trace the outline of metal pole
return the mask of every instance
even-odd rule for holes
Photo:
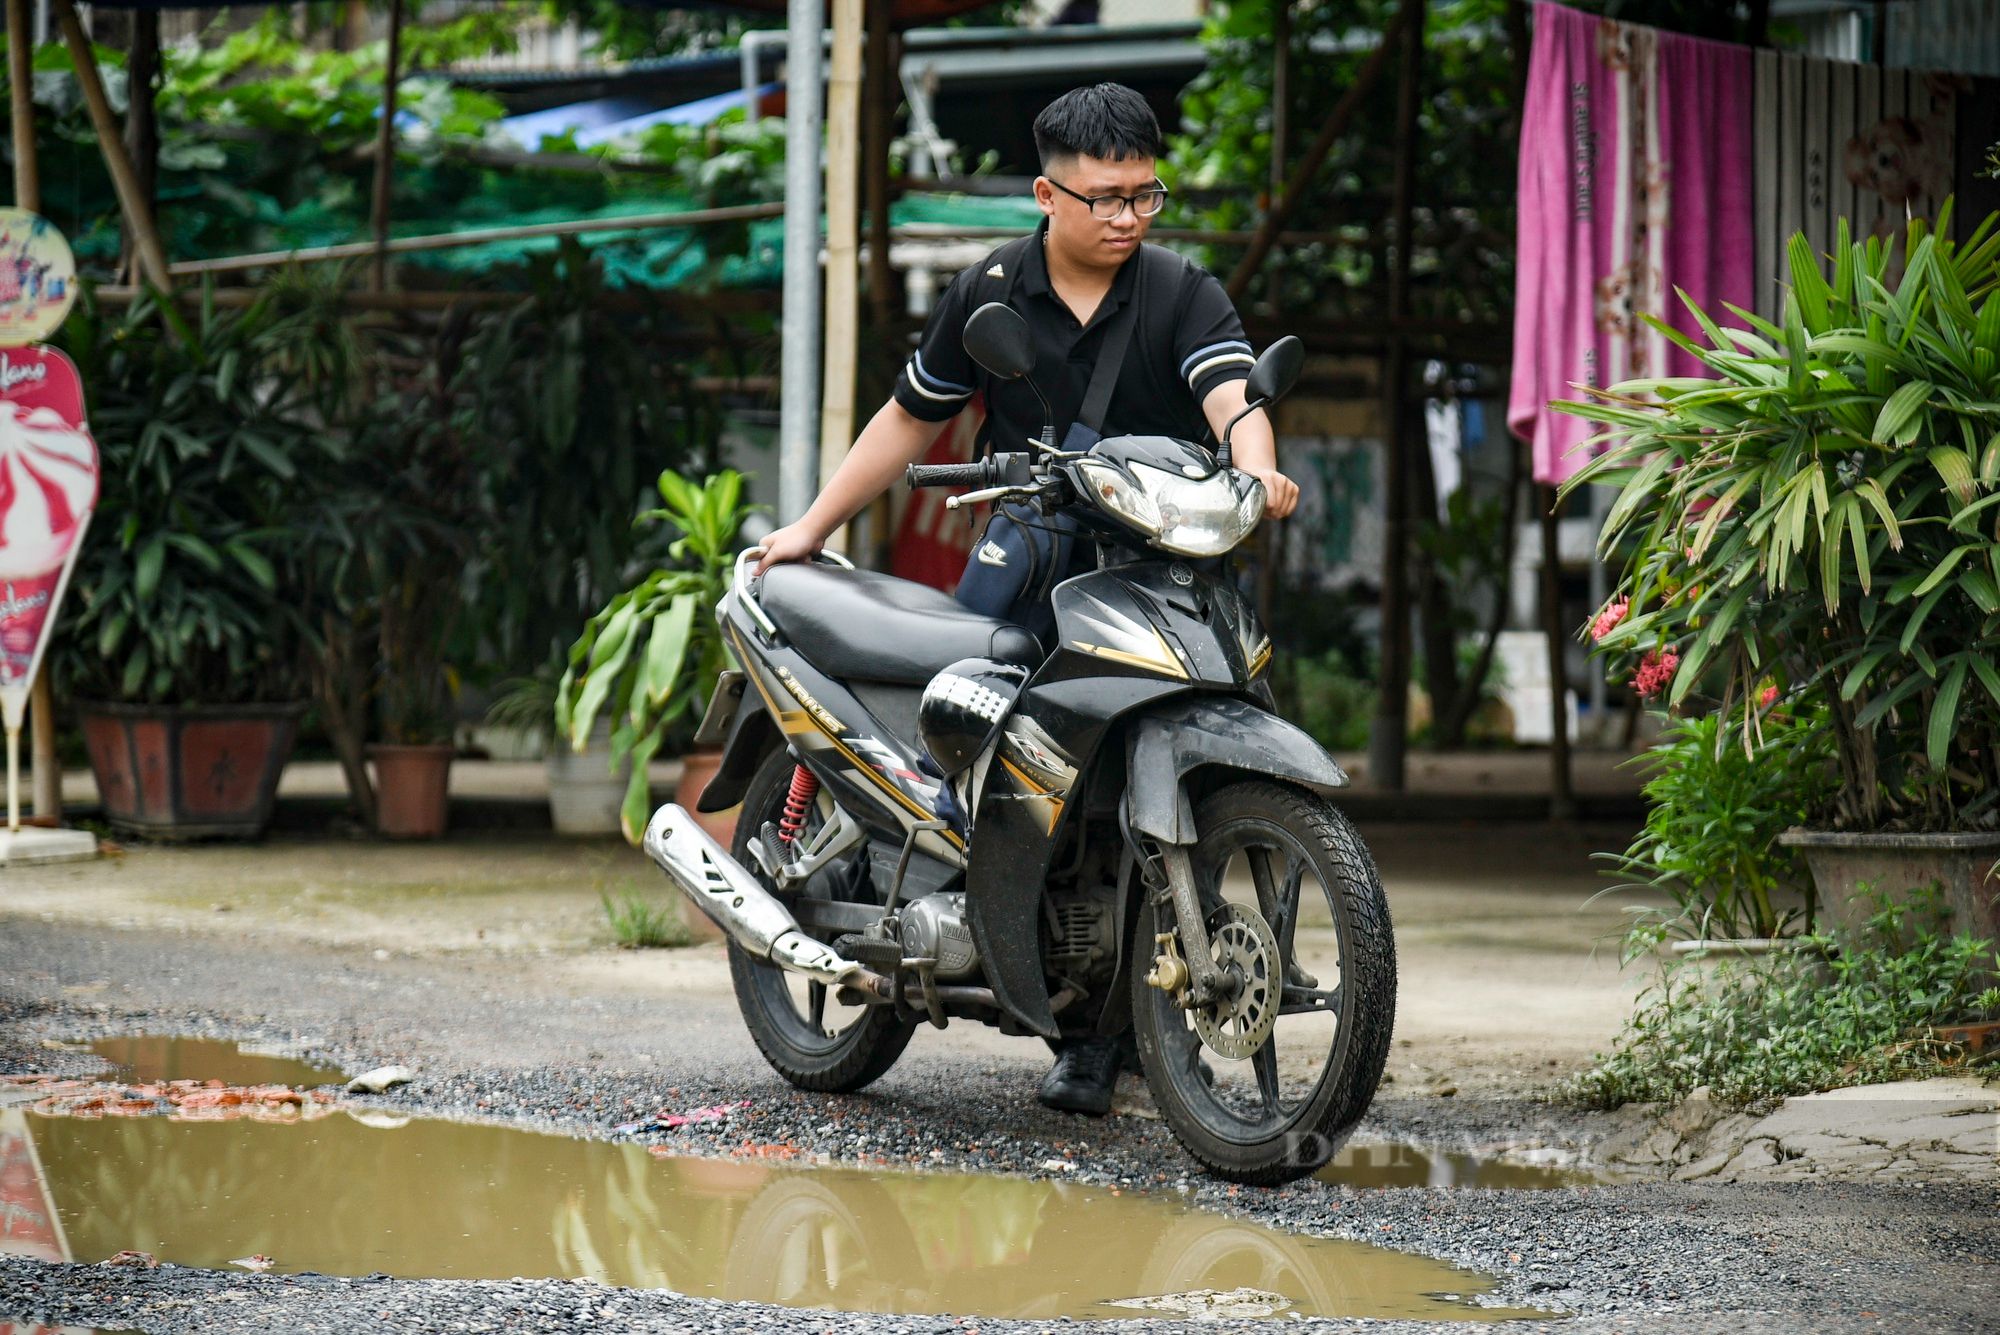
[[[394,160],[394,123],[397,112],[397,91],[402,19],[402,0],[391,0],[380,120],[377,133],[371,221],[375,250],[371,287],[376,292],[386,291],[389,265],[388,249]]]
[[[1395,252],[1389,273],[1387,350],[1383,362],[1385,513],[1377,712],[1370,723],[1369,780],[1377,788],[1400,792],[1405,782],[1408,687],[1410,669],[1407,565],[1410,500],[1404,386],[1407,371],[1405,341],[1397,329],[1407,312],[1412,233],[1416,112],[1424,33],[1424,0],[1403,0],[1393,23],[1402,42],[1393,203]]]
[[[852,443],[858,332],[859,173],[861,77],[863,46],[863,0],[833,0],[833,43],[827,101],[827,217],[824,379],[822,386],[819,480],[822,486],[844,459]],[[830,536],[828,547],[845,551],[845,530]]]
[[[819,0],[788,0],[788,35],[786,81],[786,182],[781,335],[781,421],[779,435],[779,521],[788,524],[802,516],[817,494],[820,382],[820,183],[822,6]]]
[[[867,275],[872,321],[880,332],[896,314],[893,273],[890,263],[890,152],[895,108],[894,95],[897,58],[890,0],[868,0],[863,102],[866,160],[863,171],[865,200],[869,230],[869,255]]]

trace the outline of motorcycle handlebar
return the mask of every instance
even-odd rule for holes
[[[964,464],[909,465],[906,475],[907,483],[912,488],[946,486],[969,486],[976,487],[990,484],[996,480],[989,462],[983,460]]]

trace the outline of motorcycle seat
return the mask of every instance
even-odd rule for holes
[[[818,564],[789,563],[771,567],[762,577],[758,600],[771,621],[810,662],[833,678],[924,685],[942,669],[963,658],[980,657],[1033,669],[1047,656],[1036,637],[1018,625],[969,611],[949,595],[922,584],[879,573]]]

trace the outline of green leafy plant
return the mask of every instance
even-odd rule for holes
[[[1615,1107],[1627,1101],[1675,1101],[1706,1084],[1720,1100],[1731,1104],[1963,1069],[1969,1054],[1936,1036],[1938,1026],[1988,1019],[2000,1011],[2000,990],[1986,986],[1994,943],[1944,931],[1948,915],[1934,886],[1899,903],[1878,894],[1863,929],[1806,939],[1801,948],[1751,963],[1684,964],[1668,969],[1647,992],[1613,1051],[1559,1090],[1561,1097],[1590,1107]]]
[[[629,578],[636,561],[654,559],[642,550],[648,536],[632,522],[647,502],[647,481],[665,470],[681,471],[721,429],[712,402],[689,394],[684,379],[662,374],[655,351],[642,344],[632,321],[613,318],[606,310],[607,289],[600,261],[572,237],[550,254],[533,257],[526,270],[532,293],[516,306],[474,322],[450,371],[455,432],[482,445],[487,457],[482,483],[498,540],[481,544],[469,611],[498,660],[527,667],[566,651],[580,621],[609,600]]]
[[[1330,750],[1358,750],[1367,745],[1370,722],[1376,707],[1377,689],[1373,682],[1351,671],[1347,657],[1337,649],[1314,656],[1300,656],[1280,661],[1285,714]]]
[[[1812,879],[1799,851],[1777,845],[1778,835],[1802,822],[1824,800],[1834,781],[1831,736],[1818,714],[1768,718],[1761,739],[1747,752],[1725,733],[1724,721],[1713,715],[1678,720],[1645,759],[1652,774],[1642,790],[1649,803],[1645,828],[1623,855],[1608,855],[1620,873],[1672,897],[1674,910],[1641,909],[1626,936],[1624,954],[1626,963],[1670,938],[1776,938],[1795,928],[1811,929],[1814,908]]]
[[[207,301],[191,313],[144,296],[120,315],[111,314],[87,291],[61,336],[81,372],[102,471],[97,514],[75,573],[61,662],[72,692],[106,699],[181,704],[288,698],[300,692],[294,666],[297,620],[280,586],[279,568],[299,536],[292,522],[296,494],[310,476],[346,452],[342,433],[316,420],[311,410],[321,368],[299,369],[291,359],[302,316],[273,293],[234,311]]]
[[[507,680],[487,711],[487,721],[498,726],[523,731],[552,743],[555,738],[555,713],[558,697],[556,664],[551,663],[530,674]]]
[[[675,905],[659,906],[635,888],[624,886],[615,894],[608,890],[599,891],[602,909],[617,945],[627,949],[683,947],[689,944],[692,938]]]
[[[1822,709],[1835,742],[1839,782],[1812,817],[1835,828],[1936,830],[1992,827],[2000,814],[2000,460],[2000,239],[1990,218],[1962,245],[1949,241],[1949,209],[1935,228],[1913,219],[1900,250],[1875,237],[1855,244],[1841,222],[1829,277],[1803,235],[1793,237],[1782,326],[1730,307],[1742,327],[1725,328],[1696,308],[1706,345],[1652,322],[1712,372],[1712,377],[1636,379],[1592,394],[1596,402],[1553,406],[1607,423],[1613,447],[1570,482],[1618,486],[1602,543],[1632,555],[1597,636],[1603,648],[1639,665],[1637,687],[1680,707],[1696,698],[1728,718],[1747,752],[1781,703]]]
[[[696,484],[668,471],[657,482],[665,506],[643,518],[670,521],[682,535],[668,548],[676,567],[656,569],[593,616],[570,652],[555,708],[556,731],[582,752],[599,711],[609,710],[614,720],[610,764],[615,768],[629,753],[634,768],[621,818],[626,838],[636,844],[650,815],[647,767],[675,723],[701,716],[718,675],[731,661],[715,618],[715,607],[728,588],[736,533],[752,509],[741,502],[742,478],[732,470],[724,470]]]

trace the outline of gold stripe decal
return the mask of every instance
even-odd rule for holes
[[[1079,641],[1072,641],[1072,645],[1081,652],[1184,680],[1189,679],[1186,671],[1162,639],[1159,658]]]

